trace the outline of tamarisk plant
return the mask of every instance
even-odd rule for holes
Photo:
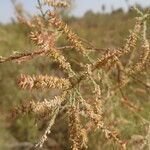
[[[27,25],[31,31],[30,34],[30,38],[38,48],[38,49],[32,52],[8,56],[10,57],[0,57],[0,63],[11,61],[15,61],[19,63],[32,59],[38,56],[50,58],[52,62],[57,62],[59,66],[66,74],[66,78],[60,78],[55,76],[43,75],[33,75],[33,76],[22,74],[18,80],[18,84],[20,88],[30,90],[60,89],[60,95],[56,96],[52,99],[45,99],[44,101],[32,100],[26,103],[26,105],[22,105],[16,109],[16,113],[32,113],[41,120],[45,118],[49,119],[48,125],[43,135],[35,146],[36,147],[42,147],[51,132],[51,130],[59,113],[65,112],[68,118],[69,138],[72,144],[71,148],[74,150],[86,149],[88,146],[88,134],[93,130],[101,130],[107,140],[112,139],[120,146],[120,149],[126,149],[126,141],[120,139],[119,133],[110,129],[105,122],[105,117],[103,114],[105,107],[106,100],[110,100],[114,97],[115,93],[121,91],[123,97],[124,95],[122,89],[131,79],[135,79],[136,74],[144,70],[150,59],[150,49],[146,34],[147,27],[146,22],[150,14],[143,14],[139,9],[135,8],[139,15],[139,17],[135,18],[136,22],[134,27],[127,39],[123,47],[112,49],[109,48],[100,50],[107,50],[107,52],[100,57],[94,58],[92,56],[97,49],[85,40],[83,40],[75,33],[72,30],[62,19],[59,13],[58,9],[68,7],[68,3],[64,1],[44,0],[38,0],[38,8],[42,15],[34,16],[31,20],[27,20],[24,16],[17,16],[20,22]],[[127,54],[131,55],[136,49],[137,41],[141,41],[141,55],[136,64],[122,64],[121,57]],[[79,66],[84,69],[78,72],[74,70],[70,61],[63,53],[64,49],[69,49],[69,52],[74,51],[79,55],[83,57],[83,60],[79,60]],[[71,44],[61,47],[57,47],[57,42],[60,36],[65,38]],[[111,75],[114,70],[118,72],[118,77],[115,82],[111,80]],[[126,100],[126,104],[130,107],[135,108],[132,103]],[[88,97],[84,88],[87,85],[89,89]],[[46,5],[49,6],[49,10],[44,11],[43,7]],[[144,83],[149,89],[150,87]]]

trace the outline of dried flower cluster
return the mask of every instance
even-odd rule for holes
[[[48,14],[50,19],[49,24],[50,22],[50,25],[54,26],[57,30],[66,36],[68,40],[75,48],[75,50],[78,50],[76,51],[82,54],[85,54],[86,52],[86,48],[84,47],[82,42],[79,38],[68,26],[68,25],[63,22],[55,13],[51,12],[49,12],[49,14]]]
[[[69,5],[66,1],[62,1],[58,0],[60,1],[52,0],[43,0],[45,5],[46,4],[49,6],[59,8],[64,8],[69,6]]]
[[[69,88],[70,87],[70,83],[69,80],[61,78],[59,78],[51,76],[45,75],[47,76],[38,75],[40,76],[34,76],[32,77],[28,75],[21,75],[21,76],[18,82],[19,86],[23,89],[44,89],[53,88],[62,89],[64,90]]]
[[[44,0],[43,3],[39,1],[39,8],[42,14],[42,16],[35,17],[29,21],[24,18],[20,17],[21,22],[29,26],[32,30],[30,34],[30,38],[39,49],[37,51],[30,53],[19,54],[19,56],[11,56],[7,58],[1,57],[0,59],[0,63],[13,60],[21,62],[31,59],[37,56],[49,57],[54,61],[58,63],[65,73],[67,73],[67,78],[62,78],[46,75],[35,75],[31,76],[27,75],[22,75],[18,81],[19,86],[23,89],[46,89],[53,88],[61,90],[61,95],[55,96],[53,100],[36,101],[30,101],[28,105],[18,108],[20,114],[31,112],[38,116],[42,121],[42,118],[49,118],[48,126],[40,140],[36,145],[42,147],[51,132],[51,129],[54,124],[58,114],[65,109],[68,117],[68,123],[70,140],[72,145],[71,148],[74,150],[79,150],[88,147],[88,135],[91,131],[100,129],[107,139],[113,139],[122,149],[126,149],[126,142],[120,139],[119,133],[118,133],[107,126],[105,122],[105,117],[103,113],[106,101],[113,98],[114,94],[114,81],[112,84],[110,75],[111,71],[117,69],[118,73],[118,79],[115,88],[120,89],[128,83],[133,76],[131,76],[142,70],[148,61],[149,61],[150,51],[149,43],[146,36],[146,22],[148,15],[141,14],[141,16],[136,19],[135,27],[127,39],[125,45],[121,48],[111,50],[108,48],[108,52],[96,61],[91,58],[88,50],[85,45],[84,41],[81,41],[79,37],[73,32],[69,26],[65,24],[55,11],[56,8],[65,7],[69,5],[66,2],[50,0]],[[83,65],[84,70],[78,73],[73,70],[69,59],[68,60],[60,49],[65,49],[70,48],[71,50],[75,50],[87,60],[87,64]],[[142,38],[141,55],[139,61],[134,65],[127,68],[122,63],[120,57],[131,53],[136,49],[137,41]],[[65,35],[71,46],[61,47],[57,47],[56,45],[57,40],[60,35]],[[45,4],[55,8],[54,10],[49,10],[44,13],[42,8]],[[84,87],[89,87],[89,97],[86,96],[87,92]],[[124,100],[123,102],[131,106],[131,103]],[[82,59],[78,61],[82,63]],[[86,121],[82,121],[84,117]],[[95,48],[91,47],[92,51]]]

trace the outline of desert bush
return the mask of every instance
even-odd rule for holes
[[[46,120],[47,124],[47,127],[43,135],[35,145],[36,148],[41,147],[47,139],[53,125],[55,125],[56,118],[60,115],[66,115],[68,124],[70,144],[71,144],[71,149],[75,150],[88,148],[88,142],[89,136],[92,131],[100,131],[102,135],[109,141],[113,140],[117,144],[113,147],[117,149],[125,149],[130,143],[122,138],[119,130],[115,129],[115,123],[108,124],[109,119],[107,115],[112,115],[121,110],[116,110],[116,106],[123,105],[133,113],[136,113],[139,118],[146,124],[149,125],[149,121],[145,119],[138,113],[141,108],[128,99],[128,92],[125,88],[130,87],[134,80],[139,84],[142,84],[146,89],[150,88],[149,84],[148,84],[136,77],[140,72],[144,72],[149,66],[150,51],[149,44],[146,34],[147,27],[146,22],[149,17],[148,13],[144,14],[136,7],[135,10],[139,16],[135,18],[135,25],[126,40],[123,46],[116,48],[97,48],[91,43],[75,34],[70,26],[64,22],[59,10],[69,6],[68,2],[46,0],[40,1],[38,0],[38,8],[42,14],[33,17],[27,18],[23,15],[22,11],[17,12],[20,23],[27,26],[29,29],[30,38],[37,49],[32,52],[21,53],[7,57],[0,57],[0,63],[11,61],[14,61],[20,64],[40,56],[47,60],[54,62],[54,67],[58,66],[62,73],[62,77],[46,74],[48,75],[37,75],[21,74],[18,80],[19,87],[24,90],[28,90],[32,93],[33,91],[44,92],[48,92],[57,90],[56,94],[43,100],[34,99],[25,101],[13,110],[13,118],[22,115],[30,114],[35,117],[37,122]],[[60,46],[57,44],[61,37],[65,41],[66,45]],[[73,61],[73,57],[70,57],[69,53],[73,54],[77,61]],[[48,11],[42,8],[48,5]],[[128,59],[123,60],[123,57],[128,57]],[[140,48],[140,52],[136,49]],[[127,120],[119,120],[123,122]],[[128,119],[129,116],[124,116]],[[142,90],[140,87],[138,90]],[[133,94],[137,94],[134,91]]]

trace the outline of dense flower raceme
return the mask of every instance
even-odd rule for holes
[[[51,76],[45,75],[47,76],[38,75],[40,76],[32,76],[32,77],[28,75],[21,75],[20,79],[18,80],[19,86],[23,89],[46,89],[51,88],[55,89],[53,88],[62,89],[67,89],[69,88],[71,84],[70,84],[69,80],[61,78],[59,78]]]

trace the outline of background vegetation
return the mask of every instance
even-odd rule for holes
[[[21,91],[16,84],[18,76],[22,73],[35,74],[53,74],[59,76],[65,76],[62,72],[58,70],[58,65],[54,63],[49,62],[47,58],[39,57],[27,62],[19,64],[13,63],[8,63],[0,64],[0,136],[0,149],[4,150],[15,149],[23,149],[23,147],[30,146],[31,143],[35,143],[42,132],[45,125],[44,123],[37,127],[35,123],[35,119],[31,116],[25,116],[22,118],[12,119],[9,112],[13,112],[13,108],[20,104],[20,103],[26,99],[35,98],[43,98],[46,93],[38,92],[34,92],[30,95],[25,91]],[[106,118],[109,117],[109,122],[107,121],[108,126],[115,126],[121,133],[123,139],[129,141],[129,145],[128,149],[138,150],[143,149],[148,149],[145,143],[146,136],[148,135],[148,126],[150,119],[150,88],[146,88],[141,82],[134,81],[128,85],[128,88],[124,88],[125,93],[133,104],[137,105],[137,110],[128,108],[126,105],[120,102],[121,97],[116,97],[106,109],[105,112]],[[114,11],[110,14],[93,13],[92,11],[88,11],[82,18],[70,17],[65,15],[64,17],[65,21],[69,24],[77,34],[91,42],[97,47],[106,48],[114,48],[118,47],[124,43],[124,40],[133,26],[135,22],[134,18],[137,14],[131,10],[125,14],[121,9]],[[29,30],[16,22],[5,25],[0,24],[0,55],[7,56],[13,53],[19,53],[23,51],[32,51],[35,46],[30,41],[28,37]],[[50,148],[56,150],[68,149],[67,130],[63,115],[56,120],[56,126],[52,129],[52,133],[49,137],[49,139],[44,148],[46,149]],[[112,149],[118,149],[110,142],[105,140],[101,134],[101,132],[97,132],[90,135],[89,146],[89,150]],[[137,75],[137,78],[148,85],[150,85],[150,72],[147,68],[144,72]],[[71,57],[75,69],[80,69],[76,63],[80,58],[75,56],[73,52],[69,54],[66,49],[65,55]],[[60,38],[59,45],[64,45],[64,40]],[[150,40],[150,28],[148,28],[148,37]],[[98,50],[99,55],[105,53],[102,51]],[[128,55],[124,59],[128,60]],[[51,95],[55,92],[54,90]]]

